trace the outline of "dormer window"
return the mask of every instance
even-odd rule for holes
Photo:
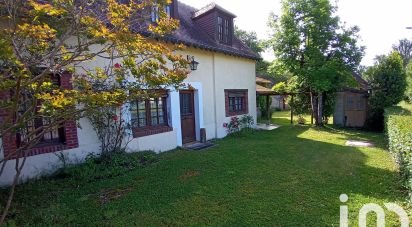
[[[222,17],[218,17],[218,37],[219,41],[223,41],[223,21]]]
[[[159,21],[160,20],[160,16],[159,7],[157,6],[153,6],[151,10],[151,21],[154,22],[154,23]],[[174,3],[167,5],[163,7],[164,14],[165,12],[168,18],[172,17],[172,13],[173,9],[172,10],[173,4]]]
[[[224,27],[223,25],[224,31],[223,35],[224,41],[225,43],[229,43],[229,22],[226,18],[224,21]]]
[[[153,6],[151,10],[151,21],[154,22],[158,22],[160,17],[159,14],[159,10],[158,6]]]
[[[217,37],[219,42],[227,44],[231,44],[230,39],[231,41],[231,24],[228,18],[218,16],[217,21]]]
[[[199,26],[207,33],[218,43],[228,45],[232,45],[232,41],[234,34],[233,24],[233,20],[236,16],[232,13],[226,10],[215,3],[211,3],[205,7],[200,9],[193,13],[192,18],[198,26]]]

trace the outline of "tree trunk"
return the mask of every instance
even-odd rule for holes
[[[316,126],[323,126],[323,104],[324,106],[323,98],[323,94],[321,91],[318,95],[318,103],[317,101],[318,107],[318,113]]]
[[[315,125],[318,125],[318,99],[316,95],[315,97],[315,95],[311,90],[310,94],[311,102],[312,113],[314,117],[315,121]]]

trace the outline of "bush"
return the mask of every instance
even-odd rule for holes
[[[138,152],[130,154],[124,152],[122,153],[114,153],[110,155],[98,156],[94,154],[90,154],[86,159],[84,164],[63,168],[56,173],[54,177],[57,178],[70,178],[77,181],[84,181],[89,182],[95,180],[109,178],[122,175],[132,170],[148,165],[157,161],[159,156],[155,153],[150,151],[145,151],[143,152]]]
[[[261,112],[261,118],[266,119],[268,115],[267,104],[267,100],[266,96],[258,96],[257,99],[259,100],[257,100],[259,108],[259,109]],[[270,107],[270,106],[272,102],[272,98],[269,98],[269,102],[268,106]],[[271,116],[272,112],[269,112],[269,116]],[[268,110],[271,111],[271,109]]]
[[[397,106],[398,107],[392,107],[385,109],[385,128],[387,135],[389,150],[394,157],[399,166],[402,179],[407,190],[408,190],[410,203],[412,201],[412,123],[412,117],[411,112],[401,107]]]
[[[396,52],[392,52],[390,55],[377,58],[377,61],[374,66],[368,68],[365,74],[372,90],[368,100],[369,109],[368,110],[368,118],[366,122],[366,127],[371,130],[382,131],[384,127],[384,109],[397,104],[403,99],[406,87],[406,76],[401,56]]]
[[[298,124],[303,125],[306,123],[306,119],[301,115],[299,115],[297,120]]]
[[[406,73],[407,87],[405,92],[405,96],[406,100],[410,103],[412,103],[412,61],[407,65],[406,69]]]
[[[227,129],[228,134],[236,134],[242,131],[250,131],[252,128],[254,124],[254,120],[252,116],[248,115],[244,115],[240,118],[239,118],[236,116],[230,118],[230,122],[228,123],[224,123],[223,126],[224,127]]]

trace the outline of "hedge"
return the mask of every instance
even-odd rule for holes
[[[388,142],[389,150],[394,157],[399,166],[400,172],[404,185],[408,191],[409,197],[410,202],[412,202],[412,115],[411,110],[405,107],[397,106],[395,107],[390,107],[385,110],[385,128]]]

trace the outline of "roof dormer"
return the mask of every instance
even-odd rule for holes
[[[164,5],[162,11],[169,17],[173,18],[178,19],[178,2],[177,0],[173,0],[170,4]],[[159,6],[152,6],[151,9],[151,15],[150,15],[152,23],[153,22],[157,22],[160,18],[160,11]]]
[[[232,45],[232,42],[234,34],[234,29],[233,20],[236,16],[215,3],[211,3],[205,7],[193,13],[193,17],[192,18],[198,26],[199,26],[204,30],[212,37],[214,38],[216,42],[227,45]]]

